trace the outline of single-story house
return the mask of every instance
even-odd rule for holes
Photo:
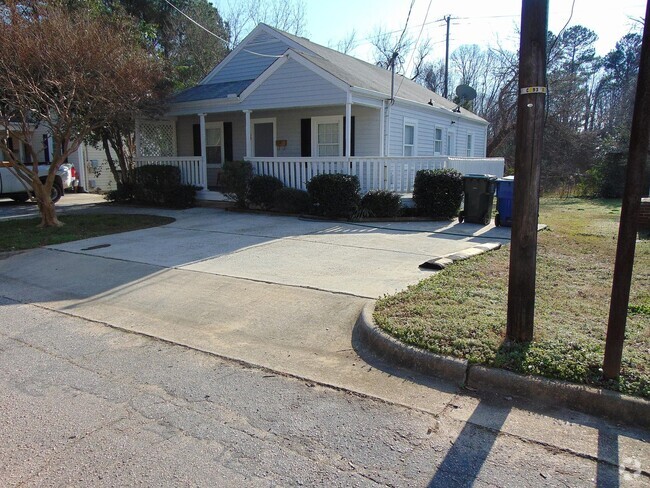
[[[418,169],[452,167],[464,173],[482,173],[503,174],[503,158],[486,158],[487,121],[405,77],[392,75],[390,71],[260,23],[239,45],[196,86],[176,94],[169,105],[165,118],[158,120],[139,120],[136,126],[137,164],[172,164],[180,166],[184,181],[202,187],[199,198],[220,199],[220,170],[225,160],[249,160],[257,173],[277,176],[288,186],[302,188],[313,175],[325,172],[339,172],[358,175],[363,190],[388,189],[405,193],[411,191],[415,173]]]

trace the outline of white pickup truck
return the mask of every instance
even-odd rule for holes
[[[24,202],[28,200],[29,196],[24,186],[10,169],[12,162],[0,161],[0,198],[10,198],[18,202]],[[51,197],[53,202],[56,203],[63,196],[65,184],[63,178],[70,171],[69,168],[60,168],[55,177],[55,181],[52,188]],[[49,168],[49,164],[39,165],[39,176],[42,182],[46,180]]]

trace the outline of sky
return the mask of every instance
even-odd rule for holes
[[[450,38],[450,52],[462,44],[477,44],[482,47],[499,43],[505,48],[516,49],[519,41],[514,29],[519,25],[521,10],[521,0],[458,0],[450,2],[415,0],[407,33],[416,39],[426,18],[422,38],[430,37],[433,44],[432,59],[444,58],[445,23],[438,20],[447,15],[451,15]],[[402,32],[411,0],[305,0],[307,27],[305,37],[319,44],[330,46],[349,35],[352,30],[356,31],[357,46],[350,54],[361,59],[372,61],[372,53],[368,38],[374,34],[378,26],[382,26],[385,30]],[[557,34],[571,17],[569,26],[582,25],[596,32],[599,38],[596,44],[597,54],[604,55],[614,48],[617,41],[634,27],[635,23],[629,17],[638,19],[645,16],[645,2],[641,0],[576,0],[572,17],[571,14],[572,0],[551,0],[549,4],[549,30]],[[428,5],[431,9],[426,15]]]

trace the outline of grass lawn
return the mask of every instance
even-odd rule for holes
[[[650,241],[647,237],[637,242],[630,304],[627,324],[622,374],[618,381],[603,382],[601,374],[620,208],[620,201],[545,198],[541,201],[540,222],[548,224],[549,229],[539,234],[536,307],[535,340],[528,345],[512,345],[505,341],[509,247],[460,262],[398,294],[379,299],[374,317],[380,327],[403,341],[440,354],[464,358],[473,363],[505,368],[513,371],[605,387],[629,394],[650,398]]]
[[[175,220],[174,218],[150,215],[110,214],[85,214],[83,215],[64,215],[59,218],[65,225],[59,228],[39,228],[40,218],[0,221],[0,251],[11,251],[28,249],[94,237],[169,224]]]

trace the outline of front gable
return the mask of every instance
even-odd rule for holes
[[[298,55],[290,51],[285,58],[279,60],[242,93],[242,101],[239,106],[242,109],[258,109],[332,105],[346,104],[349,87],[340,81],[316,67]]]
[[[200,84],[222,83],[256,78],[268,68],[289,49],[297,49],[307,51],[298,44],[265,25],[260,24],[218,65],[202,80]]]

